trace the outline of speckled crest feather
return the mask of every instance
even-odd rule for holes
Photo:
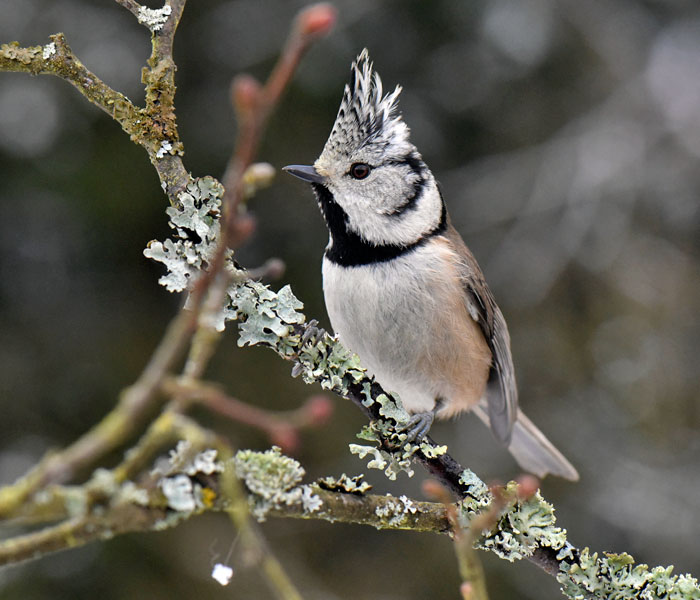
[[[399,115],[395,114],[398,98],[402,87],[397,85],[393,92],[383,95],[383,88],[381,78],[374,70],[367,49],[364,49],[352,64],[350,82],[345,86],[343,98],[331,133],[325,145],[322,156],[341,154],[348,155],[369,144],[384,148],[392,144],[402,145],[407,141],[409,130]]]

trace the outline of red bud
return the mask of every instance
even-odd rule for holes
[[[241,74],[234,77],[231,88],[231,95],[233,104],[238,113],[245,116],[249,115],[257,105],[260,95],[262,89],[260,84],[253,76],[246,74]]]
[[[297,17],[297,21],[300,33],[306,36],[321,36],[325,35],[331,30],[335,23],[337,16],[337,11],[335,7],[329,3],[319,3],[310,6],[302,10]]]
[[[300,441],[298,433],[294,427],[285,425],[281,425],[274,427],[270,433],[270,441],[281,448],[285,452],[293,452],[299,447]]]
[[[333,404],[327,396],[323,395],[316,395],[311,397],[307,400],[305,408],[309,419],[309,423],[313,425],[321,425],[328,421],[333,411]]]
[[[518,483],[518,495],[520,499],[529,499],[536,493],[539,488],[540,483],[538,479],[531,475],[522,475],[517,479]]]

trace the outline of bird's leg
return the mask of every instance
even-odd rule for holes
[[[430,411],[414,414],[408,422],[397,428],[400,433],[406,433],[407,436],[405,442],[420,443],[427,434],[431,427],[438,411],[442,408],[444,403],[441,398],[437,398],[435,404],[434,408]]]

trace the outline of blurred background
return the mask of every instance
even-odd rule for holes
[[[547,479],[542,487],[575,545],[633,554],[638,561],[700,575],[700,122],[700,5],[694,0],[473,0],[469,2],[338,0],[339,20],[335,33],[312,48],[273,119],[259,158],[277,166],[314,161],[330,131],[352,59],[367,46],[387,88],[402,83],[401,109],[418,148],[442,185],[453,221],[477,257],[509,323],[522,407],[581,471],[578,485]],[[181,302],[156,284],[162,269],[142,256],[147,241],[167,237],[166,201],[145,152],[130,142],[117,125],[62,80],[0,72],[0,482],[9,484],[49,448],[69,444],[110,409],[120,389],[134,381]],[[211,564],[227,553],[236,535],[224,516],[206,516],[164,533],[128,536],[0,571],[1,598],[272,598],[263,580],[234,551],[230,563],[238,570],[228,589],[210,580]],[[222,175],[236,130],[229,101],[229,80],[242,70],[266,78],[301,2],[286,0],[190,1],[176,39],[179,127],[186,150],[185,165],[195,175]],[[379,532],[358,526],[275,520],[262,528],[306,598],[386,600],[459,597],[456,561],[448,538],[434,535]],[[85,65],[137,103],[143,102],[140,70],[149,54],[149,37],[128,12],[109,0],[3,0],[0,6],[0,41],[42,45],[59,30]],[[321,294],[320,259],[328,236],[308,186],[282,174],[250,204],[259,221],[256,235],[238,254],[239,262],[253,268],[274,255],[288,264],[284,279],[305,303],[305,313],[328,327]],[[290,366],[265,349],[237,349],[235,330],[229,331],[207,375],[243,401],[274,409],[295,408],[317,390],[289,377]],[[334,397],[334,415],[328,427],[306,432],[296,455],[312,477],[367,472],[365,465],[346,450],[364,419],[351,404]],[[435,426],[433,436],[488,482],[517,476],[516,464],[473,416]],[[558,599],[557,582],[526,562],[512,565],[483,554],[492,599]],[[201,412],[198,418],[227,435],[237,447],[267,448],[270,442],[256,432]],[[376,490],[421,497],[422,471],[392,484],[379,473],[367,473]]]

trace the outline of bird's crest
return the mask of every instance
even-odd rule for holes
[[[374,70],[367,49],[364,49],[352,64],[350,81],[345,87],[342,101],[331,133],[324,148],[322,155],[331,155],[339,153],[350,154],[365,146],[372,144],[384,148],[392,144],[402,145],[408,138],[408,128],[396,112],[398,98],[402,87],[397,85],[393,92],[383,95],[383,88],[381,78]]]

